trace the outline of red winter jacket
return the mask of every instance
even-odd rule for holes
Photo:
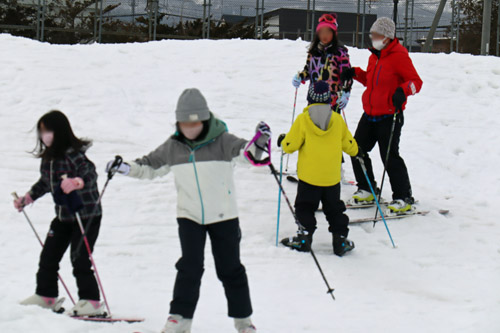
[[[401,87],[407,97],[415,94],[420,91],[423,83],[416,71],[410,58],[407,49],[400,44],[398,39],[394,39],[386,48],[381,51],[371,49],[372,54],[369,59],[367,71],[363,71],[360,67],[355,68],[355,79],[367,87],[362,97],[364,112],[370,116],[378,116],[394,114],[395,108],[392,102],[392,97],[398,87]],[[405,109],[406,101],[403,105],[403,110]]]

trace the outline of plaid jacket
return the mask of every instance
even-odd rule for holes
[[[41,176],[37,183],[34,184],[29,192],[33,200],[36,200],[50,191],[54,197],[55,190],[61,185],[61,177],[66,174],[69,178],[78,177],[82,178],[85,184],[83,189],[77,191],[83,202],[83,207],[79,212],[82,219],[98,216],[102,214],[102,208],[100,204],[96,207],[99,195],[97,184],[97,175],[94,164],[87,158],[83,150],[78,152],[70,149],[63,158],[48,160],[42,160],[40,170]],[[76,221],[75,216],[65,207],[56,204],[55,209],[58,219],[63,222],[71,222]]]

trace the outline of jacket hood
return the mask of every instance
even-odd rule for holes
[[[316,135],[324,135],[328,133],[333,128],[332,125],[333,123],[331,106],[328,104],[312,104],[303,109],[306,117],[306,124],[311,127]]]
[[[226,123],[219,119],[214,116],[212,112],[210,112],[210,118],[206,121],[203,122],[204,127],[205,127],[202,133],[206,131],[206,134],[195,140],[190,140],[186,138],[177,130],[175,134],[174,133],[174,138],[182,141],[188,144],[192,148],[203,145],[223,134],[225,132],[227,132],[227,127]]]

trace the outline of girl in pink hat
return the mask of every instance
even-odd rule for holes
[[[331,103],[332,109],[338,113],[347,106],[349,100],[351,87],[353,82],[351,79],[343,83],[340,78],[341,72],[351,67],[347,48],[339,42],[337,34],[338,26],[336,13],[325,14],[320,17],[315,36],[309,47],[307,61],[303,71],[295,75],[292,82],[297,89],[301,84],[309,80],[311,84],[318,81],[325,81],[329,84],[331,95]]]

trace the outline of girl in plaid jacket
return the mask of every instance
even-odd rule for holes
[[[51,111],[40,118],[37,124],[38,142],[34,152],[35,156],[41,159],[40,178],[25,195],[14,201],[14,207],[20,211],[25,207],[50,192],[55,202],[59,202],[58,197],[77,191],[83,205],[79,211],[84,227],[91,222],[87,235],[92,250],[98,235],[102,213],[101,206],[97,204],[99,196],[97,184],[97,175],[94,164],[86,157],[85,152],[92,142],[75,137],[67,117],[61,111]],[[37,286],[35,294],[20,303],[24,305],[36,305],[56,311],[60,311],[63,299],[58,299],[58,275],[59,263],[68,247],[71,246],[71,259],[78,288],[79,300],[72,310],[72,314],[83,316],[104,314],[104,308],[100,301],[98,285],[85,247],[80,247],[79,253],[75,253],[82,236],[74,215],[67,207],[56,203],[55,208],[56,215],[51,224],[40,256],[39,267],[36,277]]]

